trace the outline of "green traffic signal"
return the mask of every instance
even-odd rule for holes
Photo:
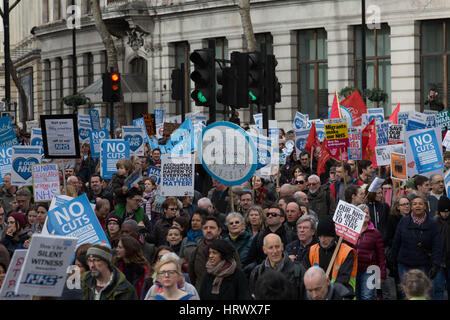
[[[256,97],[251,91],[249,91],[249,95],[250,95],[252,101],[256,101],[257,98]]]
[[[206,98],[200,90],[197,95],[198,100],[203,103],[207,102],[207,99]]]

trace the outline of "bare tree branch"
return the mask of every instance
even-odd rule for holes
[[[240,0],[239,3],[239,12],[241,16],[241,20],[243,29],[247,44],[247,48],[248,52],[257,51],[257,45],[256,40],[253,29],[250,12],[250,0]]]
[[[14,4],[10,6],[9,11],[13,10],[21,1],[22,0],[16,0]]]

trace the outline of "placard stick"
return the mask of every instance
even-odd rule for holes
[[[341,164],[343,174],[344,184],[345,189],[347,189],[346,176],[345,168],[344,166],[344,162],[342,158],[342,148],[338,149],[340,150],[340,154]]]
[[[330,262],[326,272],[326,275],[328,278],[330,273],[335,260],[338,252],[342,243],[343,238],[344,237],[340,236],[337,244]]]
[[[229,186],[230,201],[231,207],[231,212],[232,212],[236,211],[234,209],[234,194],[232,188],[232,186]]]
[[[312,145],[310,157],[311,158],[310,163],[310,167],[312,173],[312,167],[313,169],[312,163],[313,165],[313,159],[315,147],[313,146]]]
[[[396,183],[397,183],[395,179],[391,180],[393,181],[393,196],[394,202],[395,202],[397,198]]]

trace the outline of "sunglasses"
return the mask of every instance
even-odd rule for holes
[[[279,214],[272,212],[267,212],[266,215],[267,217],[271,216],[274,217],[281,216]]]
[[[299,180],[301,181],[295,181],[295,184],[300,184],[302,185],[306,182],[303,180]]]

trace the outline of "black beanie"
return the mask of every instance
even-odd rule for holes
[[[231,261],[234,257],[234,253],[235,249],[234,248],[228,241],[221,239],[217,239],[213,241],[209,247],[211,249],[213,249],[221,253],[222,259],[227,261]]]
[[[438,212],[449,212],[450,210],[450,200],[447,196],[443,195],[442,195],[438,202]]]
[[[336,237],[335,226],[334,221],[333,221],[331,216],[324,216],[319,219],[319,221],[317,229],[317,236],[331,236]]]

